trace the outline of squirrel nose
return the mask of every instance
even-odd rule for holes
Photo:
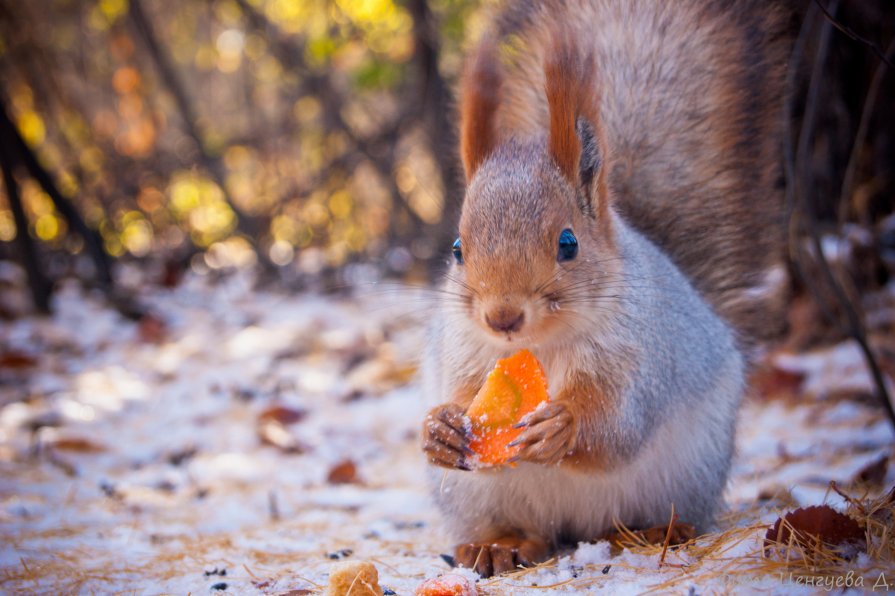
[[[524,321],[524,312],[520,310],[508,308],[499,308],[486,314],[485,320],[489,327],[498,332],[504,333],[508,333],[517,331],[521,328]]]

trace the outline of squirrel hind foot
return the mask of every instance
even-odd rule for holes
[[[454,559],[456,566],[472,569],[484,578],[511,572],[526,567],[530,567],[547,560],[550,554],[550,548],[545,540],[534,537],[521,537],[517,535],[506,535],[493,540],[460,544],[455,547]]]

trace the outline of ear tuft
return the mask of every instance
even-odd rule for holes
[[[549,111],[549,127],[548,150],[552,158],[563,174],[573,185],[582,184],[588,188],[596,173],[595,165],[599,165],[598,97],[595,76],[595,64],[592,54],[585,55],[575,43],[575,34],[566,28],[558,28],[553,33],[551,46],[548,50],[544,66],[545,78],[545,88]]]
[[[492,151],[496,143],[496,132],[495,117],[500,101],[501,76],[496,47],[494,41],[487,35],[467,60],[461,80],[460,92],[461,120],[460,148],[467,183],[471,180],[476,171]]]

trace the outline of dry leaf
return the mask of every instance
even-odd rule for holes
[[[809,554],[818,547],[818,540],[825,545],[840,548],[845,547],[863,550],[866,546],[865,532],[855,520],[825,505],[797,509],[778,519],[768,531],[765,538],[765,548],[777,546],[787,546],[792,540],[803,549],[803,554]]]
[[[349,388],[348,395],[363,394],[378,396],[409,383],[416,373],[416,369],[412,364],[397,362],[391,351],[387,346],[383,346],[374,357],[363,362],[352,368],[347,378],[347,384]]]
[[[22,369],[31,368],[37,365],[37,360],[34,358],[22,352],[16,351],[8,351],[0,355],[0,368],[17,369]]]
[[[886,477],[890,458],[888,454],[884,455],[868,464],[857,473],[852,481],[852,484],[857,484],[882,485]]]
[[[329,472],[327,479],[328,483],[333,484],[359,484],[360,480],[357,473],[357,468],[354,462],[346,459],[333,466]]]
[[[757,395],[763,398],[770,398],[798,396],[805,378],[805,374],[801,372],[790,371],[779,368],[772,363],[766,363],[750,375],[750,384]]]
[[[280,405],[274,405],[262,411],[258,416],[259,422],[276,422],[283,425],[290,425],[302,421],[307,415],[306,410],[292,408]]]
[[[157,317],[151,314],[146,314],[139,319],[138,326],[138,337],[142,342],[156,344],[163,342],[167,335],[167,327],[164,321]]]
[[[79,453],[98,453],[106,451],[106,447],[102,445],[85,438],[79,437],[63,437],[48,442],[47,446],[59,451],[65,451]]]

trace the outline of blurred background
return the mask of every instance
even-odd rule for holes
[[[160,284],[174,284],[186,270],[200,275],[257,266],[262,279],[318,288],[389,276],[430,281],[437,273],[452,240],[463,191],[456,147],[455,86],[465,40],[474,39],[483,20],[480,0],[0,0],[0,92],[4,180],[0,203],[0,259],[16,262],[26,276],[36,310],[48,310],[53,283],[72,276],[103,289],[114,288],[115,270],[123,263],[135,264]],[[790,123],[780,184],[786,184],[794,272],[814,279],[813,237],[855,245],[858,253],[829,252],[833,267],[839,283],[850,297],[886,284],[895,238],[892,222],[895,79],[892,67],[895,11],[888,0],[836,1],[788,0],[795,44],[790,66]],[[0,301],[0,314],[16,310]]]
[[[87,279],[106,276],[94,260],[77,258],[101,251],[112,261],[164,262],[173,277],[181,267],[199,272],[260,264],[287,278],[298,273],[313,274],[362,260],[393,274],[427,274],[423,266],[449,245],[462,191],[455,147],[452,86],[461,62],[461,42],[475,24],[473,0],[301,0],[96,1],[0,2],[0,70],[3,110],[63,199],[97,238],[96,248],[24,163],[12,164],[26,223],[20,228],[6,188],[0,203],[0,256],[12,258],[23,250],[35,250],[41,271],[49,280],[73,272]],[[12,131],[3,128],[3,144],[13,146]],[[26,235],[37,246],[25,249],[21,236]]]

